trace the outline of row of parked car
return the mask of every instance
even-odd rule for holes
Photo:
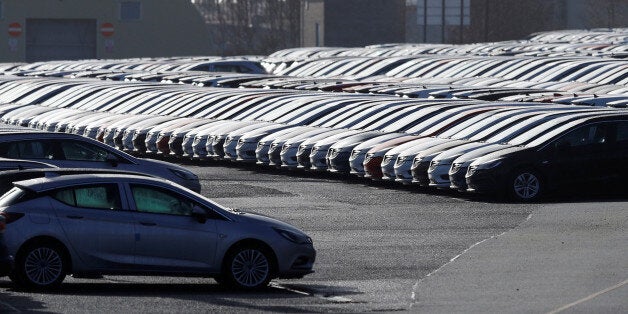
[[[269,57],[289,60],[284,68],[276,67],[274,76],[232,76],[218,80],[221,74],[200,74],[196,72],[171,72],[192,61],[201,62],[206,60],[92,60],[76,62],[46,62],[12,67],[0,84],[0,103],[6,103],[2,119],[5,123],[83,135],[127,152],[199,159],[225,159],[296,169],[348,172],[378,180],[387,180],[461,190],[485,191],[470,184],[464,176],[477,156],[469,160],[461,157],[475,149],[476,143],[525,145],[534,139],[528,132],[537,136],[555,126],[555,119],[624,113],[603,107],[626,107],[628,71],[619,53],[612,58],[578,55],[545,56],[495,55],[494,51],[549,51],[578,52],[594,50],[619,52],[626,49],[627,32],[624,28],[605,31],[544,33],[533,35],[526,41],[458,46],[437,50],[408,49],[408,45],[387,45],[339,49],[303,48],[277,52]],[[136,70],[161,69],[151,74],[123,72],[127,84],[88,80],[72,71],[91,69]],[[179,179],[194,181],[190,173],[165,167]],[[593,109],[576,106],[541,105],[550,101],[554,103],[598,106],[603,108]],[[237,89],[198,88],[220,82]],[[108,163],[117,166],[122,157],[108,153]],[[154,80],[171,83],[192,83],[197,86],[179,84],[155,85]],[[311,90],[345,92],[331,94],[307,92]],[[69,76],[72,80],[56,80],[49,77]],[[371,94],[394,95],[403,97],[375,96]],[[585,94],[566,95],[574,90]]]
[[[604,185],[623,182],[628,174],[628,138],[627,75],[628,29],[565,31],[534,34],[524,41],[464,45],[381,45],[358,48],[303,48],[280,51],[262,60],[254,56],[224,59],[211,57],[64,61],[0,65],[0,155],[0,270],[21,286],[41,289],[58,287],[68,273],[76,277],[93,277],[105,274],[176,275],[213,277],[220,283],[249,290],[266,286],[272,278],[299,278],[312,272],[316,254],[311,239],[299,229],[273,219],[225,208],[197,194],[201,187],[198,177],[183,167],[144,156],[209,161],[220,159],[297,170],[345,173],[378,180],[493,195],[505,194],[519,201],[535,201],[554,188],[577,185]]]
[[[514,102],[494,102],[454,99],[405,99],[393,97],[296,92],[287,90],[231,89],[196,89],[181,85],[127,84],[97,81],[21,79],[12,80],[7,77],[0,86],[0,99],[9,103],[0,107],[3,123],[51,131],[74,133],[83,137],[63,135],[74,140],[89,138],[102,142],[90,148],[94,153],[83,166],[95,161],[121,168],[127,164],[140,165],[142,160],[113,150],[102,143],[123,151],[143,155],[163,155],[204,160],[220,159],[295,169],[349,173],[374,179],[475,192],[506,192],[519,200],[537,200],[545,189],[567,183],[622,176],[622,171],[594,171],[575,178],[561,178],[567,171],[551,172],[559,167],[556,158],[571,156],[577,144],[582,144],[581,150],[593,149],[592,154],[601,154],[597,149],[606,149],[605,156],[619,160],[628,156],[624,141],[626,111],[621,109]],[[514,154],[518,147],[523,152],[553,147],[550,156],[523,159],[499,176],[490,176],[495,182],[477,183],[476,176],[484,173],[484,156],[500,151]],[[37,151],[41,160],[67,159],[60,151],[58,159],[37,143],[37,135],[25,142],[28,132],[15,137],[16,145],[31,147],[29,152],[10,147],[0,150],[0,156],[26,159]],[[153,162],[144,167],[154,170],[164,169],[162,176],[199,190],[198,179],[188,171],[170,166],[155,167]],[[568,133],[595,122],[604,124],[609,135],[602,139],[594,138],[594,132],[578,140],[563,140]],[[518,193],[511,176],[519,176],[516,171],[536,172],[535,193]]]

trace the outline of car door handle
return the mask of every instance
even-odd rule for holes
[[[68,215],[65,217],[72,219],[82,219],[83,217],[84,216],[74,215]]]
[[[156,223],[152,222],[140,222],[141,225],[148,226],[153,226],[157,225]]]

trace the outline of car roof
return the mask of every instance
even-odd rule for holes
[[[33,136],[42,137],[40,136],[55,138],[80,138],[82,139],[86,137],[71,133],[56,132],[52,132],[39,130],[25,128],[17,129],[11,129],[5,130],[0,128],[0,137],[16,137],[20,138],[23,136],[27,136],[31,137]]]
[[[14,169],[35,168],[58,168],[56,166],[42,162],[30,160],[5,158],[0,157],[0,172],[1,174],[3,169]]]
[[[76,174],[59,176],[35,178],[22,181],[14,182],[14,185],[21,188],[38,193],[40,193],[62,187],[80,185],[84,185],[106,183],[117,183],[121,181],[131,182],[157,183],[161,185],[175,185],[177,184],[163,179],[133,174],[119,174],[107,173],[103,174],[99,173],[88,173],[86,174]]]

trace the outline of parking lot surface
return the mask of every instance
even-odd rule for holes
[[[446,312],[547,312],[565,307],[586,312],[623,312],[626,308],[626,251],[620,248],[626,241],[626,200],[616,198],[554,199],[538,204],[512,204],[461,197],[457,194],[375,183],[326,174],[304,176],[297,173],[238,166],[226,163],[185,164],[201,178],[203,194],[227,206],[272,216],[295,225],[311,235],[318,253],[314,274],[295,280],[275,280],[267,290],[245,293],[227,290],[217,285],[212,279],[108,276],[100,279],[67,279],[60,290],[53,293],[37,293],[15,290],[7,278],[0,278],[0,312],[227,312],[364,312],[371,311]]]

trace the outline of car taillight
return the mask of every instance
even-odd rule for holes
[[[5,218],[5,223],[8,224],[9,224],[16,221],[24,216],[24,213],[6,212],[2,212],[0,215],[4,216]]]

